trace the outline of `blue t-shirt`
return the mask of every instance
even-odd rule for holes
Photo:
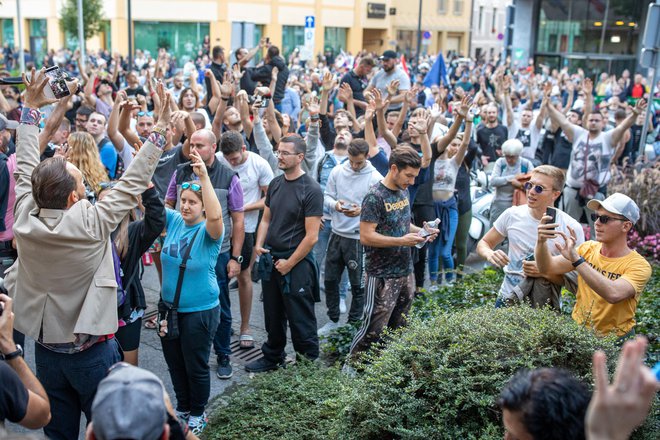
[[[389,170],[389,161],[385,153],[382,148],[381,148],[377,154],[367,159],[371,162],[371,163],[382,176],[386,176]]]
[[[108,173],[109,179],[115,179],[117,164],[118,155],[116,150],[114,146],[111,141],[104,138],[99,145],[99,153],[101,161],[105,167]]]
[[[195,239],[186,268],[179,301],[179,312],[186,313],[208,310],[216,307],[219,303],[219,289],[216,276],[215,269],[223,237],[222,236],[215,240],[207,234],[205,221],[192,226],[187,226],[178,211],[167,209],[166,229],[167,233],[163,246],[161,256],[163,275],[162,296],[165,301],[173,302],[179,274],[179,267],[182,257],[196,230],[201,229]]]

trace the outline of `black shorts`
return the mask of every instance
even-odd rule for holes
[[[115,335],[123,351],[130,351],[137,350],[139,346],[140,340],[140,334],[142,325],[142,318],[138,318],[137,320],[132,323],[122,327],[118,329]]]
[[[253,250],[255,243],[256,233],[247,233],[246,231],[243,245],[241,251],[241,256],[243,257],[243,261],[241,264],[241,272],[249,268],[250,262],[252,256]]]

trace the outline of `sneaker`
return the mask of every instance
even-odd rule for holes
[[[340,301],[339,306],[340,312],[341,314],[345,314],[347,311],[347,307],[346,302],[344,298],[341,298]]]
[[[249,363],[245,366],[245,371],[252,373],[259,373],[276,370],[280,368],[287,368],[284,359],[279,363],[275,363],[270,361],[263,357],[260,358]]]
[[[230,290],[234,290],[238,289],[238,282],[236,278],[235,280],[230,283],[229,284],[228,286]]]
[[[334,330],[342,326],[339,322],[335,322],[331,321],[327,323],[321,328],[317,331],[318,336],[325,336],[327,335]]]
[[[208,420],[206,413],[205,412],[200,416],[190,416],[188,422],[188,426],[190,430],[194,435],[199,436],[204,430],[207,426]]]
[[[188,421],[190,417],[190,413],[189,411],[185,412],[183,412],[176,410],[175,415],[178,420],[181,424],[188,424]]]
[[[232,365],[231,367],[229,356],[227,355],[222,355],[218,357],[218,365],[216,373],[218,378],[223,380],[231,378],[233,374]]]

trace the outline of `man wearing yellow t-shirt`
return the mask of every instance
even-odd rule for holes
[[[578,285],[576,295],[576,303],[571,317],[578,323],[587,325],[602,335],[614,332],[620,337],[634,334],[635,316],[636,307],[642,292],[652,273],[651,265],[635,251],[630,249],[627,244],[627,235],[639,218],[639,208],[632,199],[622,193],[615,193],[603,201],[591,200],[586,206],[593,211],[592,216],[595,226],[595,241],[588,241],[575,248],[576,235],[569,226],[570,237],[560,231],[555,230],[557,224],[546,224],[550,217],[544,216],[538,228],[538,236],[535,252],[539,272],[550,275],[567,273],[575,269],[578,274]],[[564,245],[554,244],[561,255],[552,258],[546,241],[560,235],[564,240]]]

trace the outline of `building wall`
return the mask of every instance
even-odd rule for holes
[[[494,58],[503,51],[506,20],[506,7],[512,4],[513,0],[474,0],[472,11],[470,57],[480,56],[487,60]]]
[[[243,1],[235,0],[132,0],[132,21],[165,22],[209,23],[211,45],[219,44],[227,48],[232,48],[232,23],[247,22],[257,24],[264,35],[270,37],[272,43],[281,47],[283,26],[304,26],[304,17],[311,14],[316,17],[314,53],[323,52],[325,27],[342,28],[346,30],[346,49],[353,54],[364,48],[378,52],[397,47],[397,35],[399,31],[412,32],[412,38],[415,42],[419,2],[404,0],[250,0]],[[463,53],[467,53],[469,42],[470,17],[472,8],[472,0],[424,0],[423,5],[422,31],[430,31],[431,37],[423,48],[431,54],[446,47],[455,47]],[[59,49],[65,45],[65,35],[60,31],[58,14],[64,0],[21,0],[21,10],[24,21],[23,28],[23,43],[26,48],[30,47],[29,19],[44,19],[47,23],[47,48]],[[124,54],[128,53],[128,19],[127,2],[123,0],[104,0],[103,5],[105,17],[110,22],[110,36],[104,35],[94,38],[87,42],[88,49],[93,50],[103,46]],[[9,1],[0,3],[0,19],[12,19],[14,23],[14,36],[18,36],[18,23],[16,19],[16,1]],[[384,5],[386,13],[384,18],[369,18],[367,11],[370,2]],[[456,3],[462,5],[460,13],[454,13]],[[444,13],[438,10],[441,4],[445,5]],[[396,8],[396,14],[390,15],[390,8]],[[140,48],[140,41],[135,41],[135,48]]]

